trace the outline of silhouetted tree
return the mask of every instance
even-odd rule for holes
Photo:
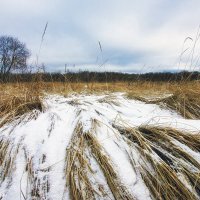
[[[3,77],[10,73],[11,71],[16,70],[22,70],[26,69],[27,65],[27,60],[30,55],[30,51],[27,48],[25,44],[21,42],[16,38],[8,36],[1,36],[0,39],[0,73],[2,77]]]

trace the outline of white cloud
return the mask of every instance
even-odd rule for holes
[[[175,1],[161,0],[103,0],[99,1],[95,0],[56,0],[1,0],[0,13],[1,13],[0,24],[0,35],[4,34],[13,35],[24,41],[31,50],[34,59],[38,51],[42,33],[46,21],[50,21],[48,26],[40,57],[40,61],[45,63],[50,66],[49,69],[56,70],[65,63],[74,63],[80,66],[84,65],[88,65],[90,69],[95,69],[95,62],[97,56],[101,57],[97,41],[101,41],[103,49],[103,59],[109,58],[109,63],[110,69],[122,71],[138,71],[144,65],[153,70],[174,70],[185,38],[189,36],[194,36],[200,23],[200,0],[179,0]],[[187,55],[180,62],[187,63]],[[195,56],[198,56],[199,48],[198,46]]]

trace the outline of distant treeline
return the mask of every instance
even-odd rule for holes
[[[0,82],[27,82],[36,81],[40,80],[46,82],[107,82],[115,82],[120,81],[124,82],[129,81],[127,82],[142,81],[178,81],[189,80],[187,81],[196,80],[200,80],[200,72],[192,72],[184,71],[177,73],[166,72],[162,72],[139,74],[117,73],[115,72],[93,72],[83,71],[81,72],[67,72],[66,74],[56,73],[25,73],[21,74],[17,73],[18,74],[11,73],[6,76],[7,77],[3,76],[0,75]]]

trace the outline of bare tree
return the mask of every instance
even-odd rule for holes
[[[0,39],[0,73],[3,77],[4,76],[10,73],[11,71],[16,70],[23,70],[27,68],[27,60],[30,55],[30,51],[27,48],[25,44],[21,42],[16,38],[8,36],[1,36]]]

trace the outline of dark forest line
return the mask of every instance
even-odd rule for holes
[[[17,73],[11,73],[6,76],[7,77],[3,76],[0,75],[0,82],[2,83],[13,82],[30,82],[34,81],[55,82],[109,82],[119,82],[119,81],[123,82],[146,81],[154,81],[152,82],[162,81],[166,82],[173,81],[185,81],[200,80],[200,72],[194,71],[196,72],[192,72],[184,71],[178,73],[164,72],[149,73],[141,74],[130,74],[126,73],[108,72],[95,72],[83,71],[81,72],[67,72],[66,74],[56,73],[25,73],[21,74]]]

